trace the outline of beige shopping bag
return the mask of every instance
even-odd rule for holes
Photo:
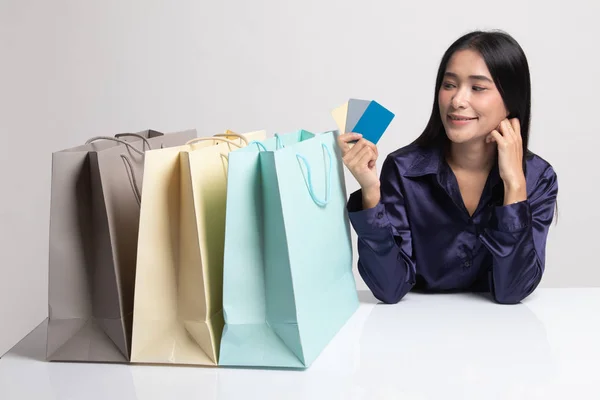
[[[216,365],[223,325],[222,304],[222,286],[228,153],[237,148],[246,146],[251,140],[264,140],[267,132],[259,131],[238,135],[228,131],[225,135],[191,140],[188,145],[146,152],[139,232],[134,306],[132,350],[131,361],[135,363],[165,363],[207,365]]]

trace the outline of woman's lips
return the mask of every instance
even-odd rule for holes
[[[478,118],[460,119],[455,119],[448,115],[447,118],[450,123],[454,125],[461,126],[466,125],[471,122],[477,119]]]

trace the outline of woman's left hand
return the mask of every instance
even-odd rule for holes
[[[519,121],[516,117],[509,120],[505,118],[499,125],[497,129],[492,131],[486,138],[486,143],[496,142],[498,150],[498,157],[499,171],[505,187],[505,204],[526,200],[526,181],[523,169],[523,147]]]

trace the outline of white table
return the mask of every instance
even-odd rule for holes
[[[360,292],[361,307],[309,369],[302,371],[93,364],[51,363],[43,361],[45,349],[45,324],[41,325],[0,361],[0,400],[23,399],[111,399],[256,399],[370,399],[600,399],[600,289],[539,289],[520,305],[498,305],[479,295],[468,294],[430,295],[410,293],[397,305],[377,304],[369,292]]]

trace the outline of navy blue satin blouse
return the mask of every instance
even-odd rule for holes
[[[478,206],[471,217],[463,202],[456,178],[446,161],[441,148],[422,148],[412,144],[387,155],[381,170],[381,200],[374,208],[362,210],[362,194],[360,190],[351,194],[347,207],[350,220],[358,236],[358,269],[361,276],[376,298],[386,303],[396,303],[411,289],[433,292],[461,291],[490,292],[498,303],[516,304],[532,293],[540,282],[544,271],[546,239],[553,218],[558,188],[556,174],[551,165],[533,153],[527,154],[525,170],[528,200],[504,206],[504,187],[497,165],[490,172]]]

